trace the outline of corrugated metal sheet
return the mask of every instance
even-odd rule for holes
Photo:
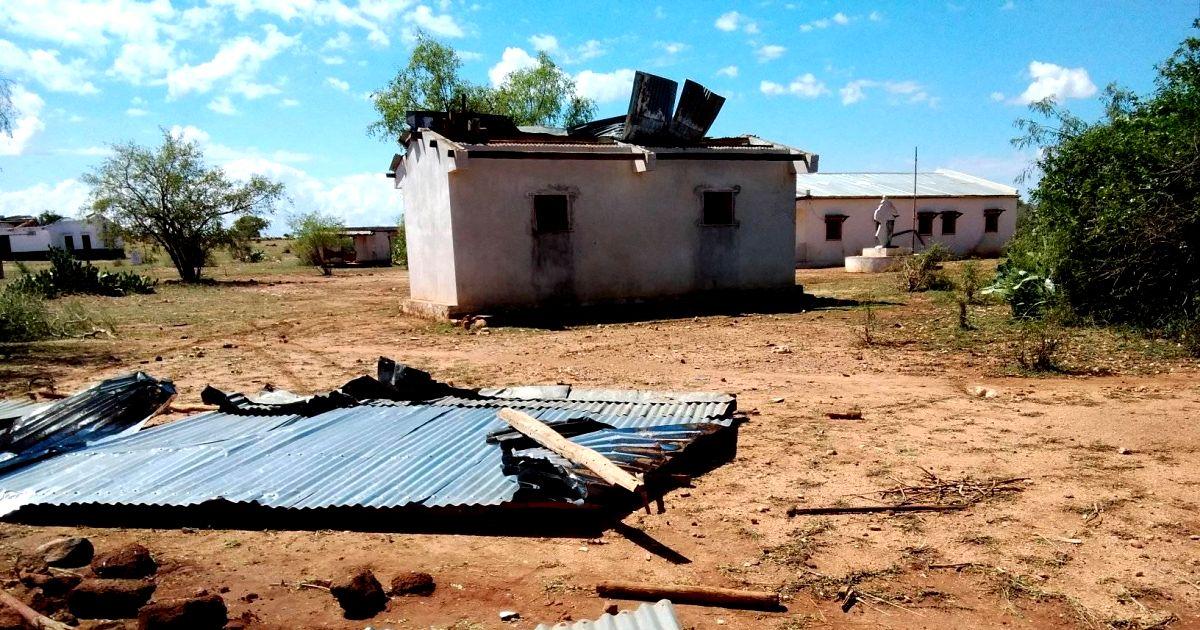
[[[796,175],[797,197],[829,198],[894,197],[913,197],[913,173],[904,173],[801,173]],[[997,196],[1017,196],[1016,188],[949,170],[938,170],[933,172],[919,173],[917,177],[917,196],[922,197]]]
[[[48,407],[52,403],[46,402],[41,403],[25,400],[0,400],[0,418],[18,418]]]
[[[325,412],[314,416],[252,416],[210,413],[122,436],[0,475],[0,515],[26,505],[78,505],[82,504],[187,506],[214,500],[296,509],[359,506],[375,508],[473,506],[497,506],[512,500],[519,487],[515,477],[504,475],[502,447],[487,441],[487,434],[507,428],[493,407],[478,408],[435,405],[368,405]],[[587,416],[629,432],[623,434],[610,429],[571,438],[592,446],[624,466],[639,464],[637,450],[651,447],[672,453],[687,445],[690,419],[655,416],[584,414],[570,409],[527,409],[531,415],[548,422]],[[662,427],[662,440],[656,441],[656,427]],[[692,439],[705,432],[691,429]]]
[[[536,627],[535,630],[682,630],[671,602],[665,599],[653,604],[642,604],[636,611],[620,611],[615,615],[605,614],[595,621],[585,620],[572,623],[562,622],[554,625],[542,624]]]

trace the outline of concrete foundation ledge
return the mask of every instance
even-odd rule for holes
[[[401,299],[400,306],[401,312],[408,315],[429,319],[440,320],[447,320],[457,318],[465,313],[455,306],[408,298]]]
[[[903,263],[909,256],[849,256],[845,258],[845,271],[849,273],[877,273],[894,271],[900,268]]]

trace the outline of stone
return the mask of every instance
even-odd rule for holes
[[[379,581],[369,569],[364,568],[352,572],[343,579],[332,584],[330,591],[341,606],[347,619],[365,619],[376,615],[386,607],[388,597]]]
[[[79,574],[67,573],[54,574],[48,571],[44,573],[38,572],[22,572],[20,576],[20,582],[28,587],[41,589],[42,593],[51,596],[63,595],[79,584],[83,578]]]
[[[1121,455],[1128,455],[1132,454],[1132,450],[1126,447],[1122,447],[1118,448],[1117,453]]]
[[[157,569],[157,564],[147,548],[137,543],[133,543],[97,557],[92,561],[92,570],[97,576],[105,578],[128,579],[144,578],[153,575]]]
[[[218,595],[206,595],[199,597],[169,599],[149,604],[141,608],[138,614],[138,630],[221,630],[228,621],[228,611],[222,598]]]
[[[434,579],[430,574],[422,572],[407,572],[396,576],[391,580],[389,595],[394,596],[405,596],[409,595],[422,596],[427,596],[433,593],[436,587]]]
[[[37,552],[48,566],[67,568],[73,568],[85,566],[92,560],[94,553],[94,547],[89,539],[81,537],[68,537],[54,540],[39,546]]]
[[[141,580],[119,579],[85,579],[67,595],[67,601],[70,611],[78,617],[86,619],[123,619],[136,617],[140,608],[147,603],[157,586],[152,582]]]
[[[606,601],[604,607],[604,613],[611,615],[616,615],[619,611],[618,605],[614,602],[610,601]]]
[[[26,630],[26,626],[23,619],[19,614],[12,610],[5,607],[0,609],[0,630]]]
[[[501,621],[507,622],[519,620],[521,616],[518,612],[510,610],[503,610],[499,612],[499,617]]]

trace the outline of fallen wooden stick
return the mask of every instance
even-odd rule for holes
[[[7,606],[21,616],[29,626],[37,630],[74,630],[71,626],[54,620],[37,612],[3,589],[0,589],[0,602]]]
[[[635,493],[641,493],[643,489],[643,481],[622,469],[610,460],[592,449],[572,442],[532,416],[510,408],[502,408],[497,415],[519,432],[546,448],[576,464],[583,466],[611,485],[618,486]]]
[[[805,507],[793,507],[788,509],[787,514],[790,517],[801,515],[827,515],[850,514],[860,514],[886,512],[920,512],[927,511],[931,512],[960,510],[970,507],[966,504],[931,505],[927,504],[904,504],[906,505],[874,506],[836,506],[803,508]]]
[[[675,603],[766,610],[778,610],[780,606],[778,594],[773,592],[740,590],[715,587],[684,585],[659,585],[629,582],[605,581],[596,585],[597,595],[604,597],[645,601],[658,601],[665,598]]]
[[[827,412],[827,417],[831,419],[860,420],[863,416],[861,410],[853,409],[852,410],[841,412],[835,411]]]

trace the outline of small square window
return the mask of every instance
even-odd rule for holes
[[[702,225],[734,225],[734,191],[703,191]]]
[[[918,218],[917,231],[918,235],[926,236],[933,234],[933,225],[935,214],[927,212],[918,213]]]
[[[984,212],[985,223],[984,230],[985,233],[998,233],[999,229],[999,217],[1003,210],[1001,209],[985,209]]]
[[[957,219],[960,213],[953,211],[945,211],[941,213],[942,225],[941,233],[944,235],[952,235],[956,234]]]
[[[825,241],[841,241],[843,237],[843,224],[847,217],[843,215],[825,215]]]
[[[534,196],[534,234],[543,234],[568,232],[570,228],[569,207],[569,199],[567,195],[561,194],[539,194]]]

